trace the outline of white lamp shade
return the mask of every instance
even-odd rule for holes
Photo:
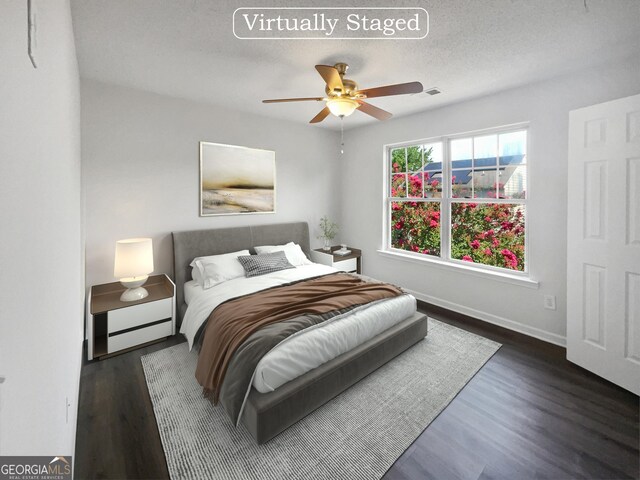
[[[343,98],[339,97],[327,101],[327,105],[332,114],[336,116],[350,116],[359,105],[356,101],[349,98]]]
[[[152,238],[133,238],[117,241],[116,246],[114,272],[114,276],[118,279],[142,276],[152,273],[154,269],[153,260]]]

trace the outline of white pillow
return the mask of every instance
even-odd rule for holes
[[[210,288],[219,283],[236,278],[245,276],[245,272],[237,257],[244,255],[249,255],[248,249],[226,254],[201,257],[196,257],[189,266],[195,267],[192,271],[192,277],[205,289]],[[195,271],[198,270],[199,276]]]
[[[202,275],[198,267],[194,266],[191,273],[192,279],[196,284],[202,286],[204,282],[202,276]]]
[[[256,253],[259,254],[271,253],[279,251],[284,251],[288,261],[295,266],[308,265],[313,264],[306,256],[299,245],[292,242],[287,243],[289,244],[274,246],[259,246],[255,247]]]

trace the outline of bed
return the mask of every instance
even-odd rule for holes
[[[250,388],[243,405],[242,415],[238,417],[259,445],[264,443],[356,383],[367,375],[422,339],[427,335],[427,317],[416,312],[403,319],[356,347],[278,387],[274,390],[262,393],[255,388]],[[254,246],[263,245],[281,245],[292,242],[299,244],[306,256],[310,258],[309,229],[306,222],[291,223],[178,232],[173,232],[174,261],[179,327],[185,315],[188,306],[185,300],[185,286],[191,279],[191,263],[194,258],[207,255],[216,255],[246,249],[255,254]]]

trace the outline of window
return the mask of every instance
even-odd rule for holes
[[[527,145],[527,130],[521,126],[516,128],[487,131],[472,135],[444,137],[437,140],[390,146],[387,150],[388,185],[386,206],[387,212],[387,250],[402,251],[414,256],[462,264],[468,262],[485,269],[505,269],[518,272],[527,272],[526,253]]]

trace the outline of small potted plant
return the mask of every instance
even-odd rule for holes
[[[331,241],[336,237],[338,230],[338,225],[330,221],[326,215],[320,219],[320,229],[323,233],[317,237],[320,239],[323,239],[324,243],[323,250],[330,251],[331,247]]]

